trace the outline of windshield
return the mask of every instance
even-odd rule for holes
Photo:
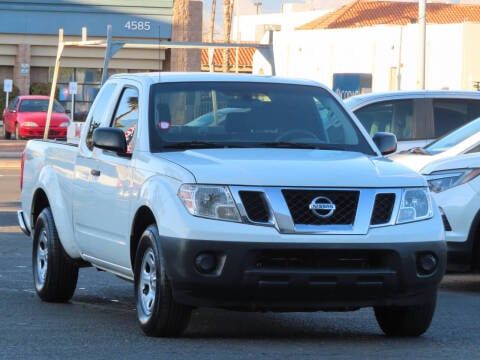
[[[19,109],[19,112],[48,112],[49,99],[26,99],[21,102]],[[62,105],[54,99],[53,112],[64,113],[65,111]]]
[[[319,149],[333,149],[362,152],[374,155],[375,153],[340,103],[328,92],[319,87],[270,83],[232,82],[197,82],[193,83],[172,83],[156,84],[152,86],[150,97],[150,146],[152,152],[171,151],[195,148],[238,147],[279,147]]]
[[[475,134],[480,131],[480,118],[477,118],[461,127],[441,137],[435,141],[426,146],[425,148],[429,153],[434,154],[440,153],[448,150],[452,147],[467,139],[469,137]]]

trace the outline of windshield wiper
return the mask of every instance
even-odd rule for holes
[[[408,150],[408,153],[416,154],[427,155],[431,155],[428,151],[421,147],[415,147]]]
[[[180,142],[167,144],[163,146],[164,148],[171,149],[191,149],[212,148],[225,148],[229,147],[227,144],[221,143],[206,142],[196,141],[192,141],[188,142]]]
[[[300,149],[311,149],[334,150],[345,150],[345,148],[337,145],[325,144],[314,144],[294,142],[281,142],[249,143],[222,143],[198,141],[192,141],[188,142],[184,142],[170,143],[163,146],[164,149],[179,149],[183,150],[192,149],[204,149],[227,148],[277,148]]]
[[[284,148],[288,148],[307,149],[311,149],[334,150],[345,150],[345,148],[337,145],[325,144],[300,143],[298,142],[285,142],[279,141],[281,142],[270,142],[254,144],[253,143],[252,147],[261,147]]]

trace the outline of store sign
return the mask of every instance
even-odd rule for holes
[[[24,64],[20,64],[20,73],[21,75],[25,75],[25,76],[30,74],[30,64],[28,64],[22,63]]]
[[[78,86],[77,82],[69,82],[69,94],[71,95],[75,95],[77,94],[77,90]]]

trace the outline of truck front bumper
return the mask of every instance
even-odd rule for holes
[[[414,243],[353,243],[347,244],[277,243],[260,243],[221,241],[210,241],[161,237],[164,262],[176,302],[192,306],[207,306],[246,310],[297,311],[339,309],[349,309],[370,306],[405,305],[425,303],[435,298],[437,289],[445,271],[446,261],[446,244],[442,241]]]

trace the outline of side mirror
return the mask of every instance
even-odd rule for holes
[[[101,149],[117,152],[120,155],[125,155],[127,152],[127,144],[125,134],[120,128],[101,127],[94,130],[93,135],[93,145]]]
[[[383,132],[378,132],[373,135],[373,140],[382,154],[383,155],[387,155],[393,153],[397,150],[397,141],[396,137],[393,133]]]

